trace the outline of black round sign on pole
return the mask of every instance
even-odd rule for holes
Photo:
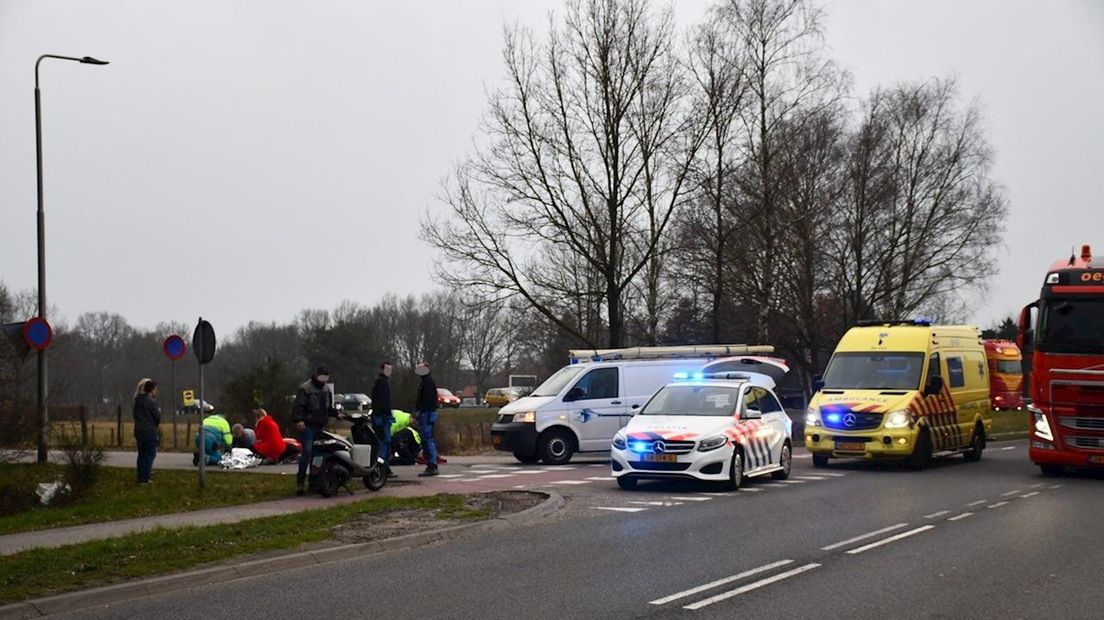
[[[192,346],[194,354],[201,365],[209,364],[214,358],[216,347],[216,339],[214,330],[210,323],[205,320],[200,319],[194,331]]]

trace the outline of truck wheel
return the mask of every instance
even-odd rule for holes
[[[745,480],[744,472],[743,457],[741,451],[737,449],[734,452],[730,466],[729,478],[725,485],[726,490],[734,492],[739,490]]]
[[[912,454],[908,457],[907,464],[910,468],[919,470],[929,466],[932,460],[932,445],[929,431],[922,429]]]
[[[527,455],[517,452],[512,453],[517,461],[524,464],[533,464],[537,463],[541,459],[536,455]]]
[[[1064,473],[1064,466],[1053,464],[1039,464],[1040,469],[1045,476],[1054,477],[1061,477]]]
[[[625,490],[632,490],[636,489],[638,480],[629,476],[622,476],[617,478],[617,482],[620,489]]]
[[[779,463],[783,470],[773,472],[771,475],[774,480],[785,480],[789,477],[790,473],[792,458],[792,450],[788,441],[784,443],[781,451]]]
[[[812,457],[812,462],[815,467],[820,468],[824,468],[828,466],[829,462],[829,457],[825,455],[813,454]]]
[[[964,453],[964,457],[967,462],[975,462],[980,460],[986,444],[986,440],[983,426],[979,424],[975,428],[971,441],[969,449]]]
[[[538,448],[537,452],[542,462],[547,465],[562,465],[569,462],[574,452],[574,439],[566,429],[551,429],[542,435],[538,443]]]

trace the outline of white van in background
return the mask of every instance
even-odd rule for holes
[[[491,430],[492,442],[496,449],[511,452],[522,463],[566,464],[578,452],[608,452],[614,436],[656,392],[679,373],[693,374],[711,361],[732,356],[773,352],[773,346],[709,345],[680,347],[645,347],[626,349],[570,351],[571,363],[559,370],[527,396],[502,407]]]

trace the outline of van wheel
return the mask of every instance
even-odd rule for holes
[[[789,477],[790,473],[792,458],[792,450],[788,441],[782,446],[779,463],[783,470],[773,472],[771,475],[774,480],[785,480]]]
[[[912,454],[908,457],[907,464],[910,468],[917,469],[922,469],[929,466],[932,460],[932,446],[930,432],[922,429]]]
[[[829,461],[829,457],[825,455],[813,454],[812,458],[813,467],[822,468],[828,467]]]
[[[525,464],[533,464],[537,463],[541,459],[536,455],[528,455],[517,452],[514,452],[513,455],[518,462]]]
[[[739,490],[742,485],[745,481],[743,456],[740,450],[735,450],[730,465],[729,479],[725,484],[726,490],[735,492]]]
[[[1064,466],[1053,464],[1039,464],[1040,469],[1045,476],[1052,477],[1061,477],[1064,473]]]
[[[542,435],[538,443],[538,448],[537,452],[542,462],[547,465],[562,465],[569,462],[574,452],[574,440],[570,433],[564,429],[551,429]]]
[[[622,476],[617,478],[617,483],[620,489],[625,490],[633,490],[637,488],[638,479],[628,476]]]
[[[980,460],[984,449],[986,445],[986,440],[983,425],[977,425],[972,436],[969,449],[964,453],[964,457],[967,462],[975,462]]]

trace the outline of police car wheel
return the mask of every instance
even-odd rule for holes
[[[574,452],[574,447],[572,438],[567,431],[560,429],[553,429],[543,434],[539,442],[538,451],[541,461],[547,465],[562,465],[569,462]]]
[[[729,479],[725,485],[726,489],[730,491],[738,491],[742,485],[745,479],[744,475],[743,456],[739,450],[735,450],[730,464]]]
[[[625,490],[633,490],[637,488],[638,479],[627,476],[622,476],[617,479],[617,483],[620,489]]]
[[[779,464],[781,465],[782,469],[771,474],[773,479],[778,480],[785,480],[789,477],[792,460],[792,450],[789,443],[787,441],[783,446],[781,451]]]

